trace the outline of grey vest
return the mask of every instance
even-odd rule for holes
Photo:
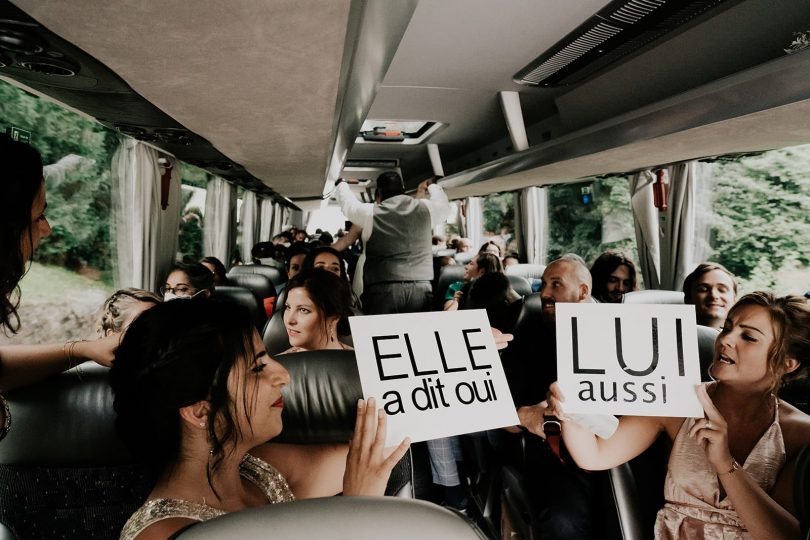
[[[364,288],[375,283],[390,281],[428,281],[433,279],[432,245],[431,241],[432,233],[430,212],[427,207],[418,200],[406,195],[398,195],[389,198],[374,208],[372,232],[366,244],[366,261],[363,268]]]

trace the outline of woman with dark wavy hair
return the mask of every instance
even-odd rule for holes
[[[391,470],[409,448],[407,438],[391,454],[384,451],[385,415],[377,411],[373,398],[358,403],[355,434],[348,448],[339,444],[316,455],[308,448],[288,449],[286,458],[270,452],[265,443],[282,432],[283,389],[291,381],[285,368],[268,355],[247,311],[236,304],[194,300],[167,302],[154,306],[136,319],[125,333],[110,374],[119,433],[135,454],[154,466],[159,478],[143,506],[129,519],[121,534],[122,540],[171,538],[188,525],[241,509],[294,500],[298,495],[325,496],[339,493],[341,477],[343,495],[382,495]],[[344,460],[346,467],[333,467],[336,458]],[[278,469],[267,461],[273,459]]]
[[[350,307],[351,299],[349,286],[344,280],[330,272],[319,268],[314,268],[299,273],[287,283],[283,317],[291,347],[287,352],[296,352],[308,350],[335,349],[351,348],[339,341],[339,336],[349,334],[348,318],[351,314]]]
[[[15,141],[5,134],[0,134],[0,161],[3,165],[2,187],[3,195],[0,199],[0,329],[15,333],[20,327],[18,311],[20,297],[19,284],[40,241],[50,234],[51,229],[45,214],[47,203],[42,161],[38,151],[27,144]],[[109,365],[118,341],[117,334],[94,341],[69,341],[65,344],[0,347],[0,392],[24,385],[75,366],[87,360]],[[9,416],[1,407],[0,413],[3,417],[0,427],[0,439],[4,435],[10,422]]]

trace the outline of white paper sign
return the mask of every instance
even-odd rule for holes
[[[704,413],[695,393],[695,385],[701,381],[694,307],[690,305],[641,305],[558,303],[556,309],[557,360],[559,385],[565,397],[565,412],[649,416],[701,417]]]
[[[513,425],[519,423],[485,310],[464,310],[451,312],[436,312],[353,317],[349,319],[364,396],[373,396],[388,415],[387,445],[397,444],[406,436],[415,442]]]

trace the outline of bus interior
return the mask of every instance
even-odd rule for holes
[[[178,253],[177,233],[182,217],[180,179],[184,165],[202,170],[209,184],[204,217],[217,232],[216,255],[228,264],[235,250],[246,260],[252,246],[294,226],[314,232],[313,219],[322,211],[336,215],[335,182],[343,178],[361,201],[373,202],[376,178],[386,170],[400,173],[409,192],[433,176],[458,208],[455,225],[478,246],[487,240],[481,200],[493,194],[512,194],[513,216],[509,225],[526,279],[551,260],[548,188],[568,185],[589,186],[603,178],[621,177],[628,195],[625,239],[634,245],[646,289],[679,292],[684,278],[707,253],[694,224],[679,229],[669,224],[702,216],[701,197],[710,197],[714,184],[703,182],[701,164],[810,144],[810,2],[803,0],[257,0],[182,2],[71,0],[0,0],[0,82],[98,123],[117,137],[119,167],[137,172],[118,174],[137,184],[141,171],[158,186],[164,177],[175,185],[162,194],[172,216],[160,216],[161,195],[132,186],[111,191],[119,209],[151,197],[152,227],[140,222],[128,249],[145,249],[150,255],[121,255],[124,240],[112,242],[116,286],[157,290]],[[3,468],[45,463],[50,467],[118,466],[129,459],[114,438],[111,411],[96,411],[80,398],[82,384],[61,377],[8,397],[36,421],[49,427],[18,443],[0,445]],[[506,538],[502,520],[509,515],[509,538],[539,538],[518,471],[501,468],[484,440],[472,438],[464,448],[472,517],[484,538]],[[653,465],[645,463],[611,469],[604,477],[605,538],[651,538],[649,500],[641,479]],[[810,289],[808,278],[809,202],[796,203],[805,220],[794,224],[795,294]],[[47,419],[47,408],[73,403],[103,427],[68,433]],[[109,409],[101,372],[90,371],[84,386]],[[653,207],[657,171],[665,171],[670,203]],[[2,505],[3,538],[14,538],[15,506]],[[419,496],[420,455],[415,449],[407,494]],[[576,205],[587,212],[591,188],[584,188]],[[237,190],[242,195],[238,241],[235,209]],[[538,296],[528,289],[522,301],[530,311]],[[403,538],[421,534],[402,519]],[[795,190],[810,196],[809,173]],[[761,206],[776,204],[780,196],[762,195]],[[16,125],[36,139],[38,126]],[[701,356],[714,338],[701,336]],[[95,439],[95,445],[75,441],[79,435]],[[291,441],[307,438],[292,427]],[[39,435],[49,450],[36,450]],[[755,273],[778,269],[759,265]],[[111,445],[113,458],[99,450]],[[81,425],[78,415],[65,426]]]

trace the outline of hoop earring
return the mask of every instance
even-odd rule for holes
[[[719,381],[713,376],[712,372],[712,368],[714,367],[714,362],[712,362],[707,369],[707,374],[710,379],[713,383],[717,383]]]

